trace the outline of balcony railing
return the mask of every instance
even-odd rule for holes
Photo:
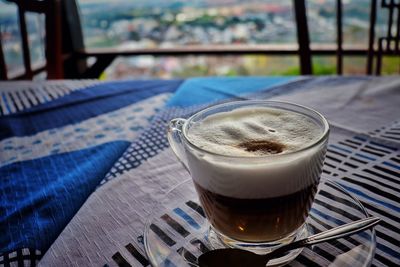
[[[306,11],[305,0],[293,0],[297,37],[297,44],[271,44],[249,45],[236,44],[228,45],[194,45],[170,48],[120,49],[114,48],[100,49],[86,49],[83,45],[82,31],[75,29],[63,30],[63,36],[81,44],[77,47],[71,48],[61,56],[54,57],[51,53],[59,52],[60,48],[56,49],[47,43],[46,58],[51,60],[46,67],[42,65],[35,67],[31,65],[29,58],[29,48],[26,37],[22,36],[24,54],[25,72],[7,78],[7,73],[1,72],[2,78],[21,79],[31,79],[33,75],[45,69],[49,72],[49,78],[61,78],[65,77],[84,78],[97,78],[114,59],[119,56],[137,56],[142,55],[165,56],[206,55],[294,55],[299,56],[301,74],[312,74],[311,56],[336,56],[337,68],[337,74],[343,74],[343,56],[367,56],[366,74],[380,74],[382,55],[400,55],[400,16],[394,18],[395,10],[400,14],[400,4],[392,0],[382,0],[380,7],[389,9],[388,28],[387,36],[380,38],[375,44],[375,32],[376,14],[378,6],[378,0],[371,0],[371,6],[369,36],[369,45],[343,45],[342,20],[342,0],[336,0],[336,44],[310,44]],[[28,1],[16,0],[8,0],[16,3],[20,10],[19,15],[23,17],[26,11],[46,13],[50,8],[42,9],[46,3],[52,2],[54,7],[58,7],[59,0]],[[67,11],[68,16],[75,15],[75,21],[80,22],[75,1],[64,1],[64,8],[74,9],[72,13]],[[86,60],[89,56],[96,58],[96,62],[91,66],[86,66]],[[61,43],[61,36],[56,34],[51,40],[55,44]],[[59,8],[56,8],[55,16],[59,21],[62,14]],[[50,33],[57,30],[54,25],[45,27]],[[377,56],[377,64],[374,72],[373,60]],[[397,27],[397,35],[392,33],[392,27]],[[20,18],[22,29],[24,20]],[[40,2],[39,6],[35,6],[35,2]],[[74,23],[75,28],[81,26]],[[50,66],[57,66],[56,70]],[[26,29],[22,33],[26,35]]]

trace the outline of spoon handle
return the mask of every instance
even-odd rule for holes
[[[334,239],[336,239],[351,235],[365,230],[379,223],[381,219],[376,217],[370,217],[363,219],[339,226],[323,232],[307,237],[305,240],[306,245],[311,245],[316,244]]]
[[[339,238],[345,237],[365,230],[374,226],[379,223],[381,219],[376,217],[370,217],[363,219],[339,226],[331,229],[308,237],[283,246],[279,248],[264,256],[267,259],[271,259],[287,251],[303,247],[320,243]]]

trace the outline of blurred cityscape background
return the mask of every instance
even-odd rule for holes
[[[121,49],[171,47],[190,45],[229,44],[296,44],[296,32],[292,0],[195,0],[189,1],[179,0],[147,0],[143,1],[123,0],[78,0],[86,48],[116,48]],[[102,74],[101,79],[122,79],[133,78],[137,79],[153,77],[165,78],[219,75],[231,76],[244,75],[296,75],[300,73],[297,56],[276,56],[236,55],[234,56],[210,56],[164,57],[142,56],[119,58]],[[336,37],[335,0],[307,0],[307,11],[311,42],[323,44],[335,43]],[[17,71],[23,67],[20,36],[16,6],[0,0],[0,29],[6,60],[10,72]],[[343,22],[344,44],[358,44],[367,47],[370,9],[369,1],[361,0],[343,0]],[[39,63],[44,60],[44,18],[36,14],[28,14],[27,19],[32,62]],[[335,74],[335,56],[313,56],[314,74]],[[366,57],[349,56],[344,58],[344,74],[365,74]],[[400,65],[399,58],[386,57],[383,61],[382,74],[394,74],[399,72]],[[385,30],[387,15],[382,11],[378,16],[376,31],[378,35]]]

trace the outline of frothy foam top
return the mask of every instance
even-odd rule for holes
[[[187,134],[188,139],[197,146],[207,151],[222,155],[233,156],[254,157],[275,154],[283,154],[296,151],[306,147],[321,137],[322,133],[322,129],[313,121],[309,118],[301,114],[280,109],[260,107],[252,108],[239,108],[232,111],[218,113],[207,117],[203,120],[192,125]]]

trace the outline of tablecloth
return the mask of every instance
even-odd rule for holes
[[[127,81],[107,83],[94,82],[81,88],[66,89],[55,82],[53,92],[44,84],[37,90],[26,84],[2,90],[0,128],[1,200],[0,227],[2,234],[0,240],[1,253],[0,262],[35,263],[41,258],[41,265],[81,266],[118,265],[114,256],[127,250],[126,245],[131,244],[137,252],[127,258],[130,265],[146,266],[142,243],[143,224],[155,201],[188,175],[170,153],[165,137],[165,123],[173,117],[186,116],[214,102],[236,99],[282,99],[311,106],[324,113],[334,128],[329,153],[336,154],[333,161],[327,158],[324,175],[341,180],[343,186],[361,199],[371,213],[388,219],[378,229],[378,246],[374,265],[399,264],[398,230],[399,202],[397,197],[399,173],[399,122],[399,78],[344,77],[254,78],[203,78],[168,81]],[[351,175],[364,169],[369,170],[362,182]],[[337,153],[345,155],[338,165]],[[348,165],[357,166],[353,171]]]
[[[141,132],[152,120],[153,115],[162,108],[173,92],[183,83],[190,87],[192,82],[196,83],[197,79],[184,81],[179,80],[120,81],[114,82],[85,81],[1,82],[0,87],[0,226],[0,265],[10,262],[22,264],[26,261],[31,265],[37,262],[88,197],[97,187],[112,177],[111,167]],[[288,78],[274,79],[258,77],[247,81],[245,86],[236,90],[251,90],[267,87]],[[207,93],[207,89],[202,94],[204,101],[222,98],[217,89]],[[243,84],[243,78],[227,79],[235,84]],[[205,82],[204,86],[212,86],[212,82]],[[216,79],[217,83],[224,79]],[[197,87],[203,86],[201,82]]]

